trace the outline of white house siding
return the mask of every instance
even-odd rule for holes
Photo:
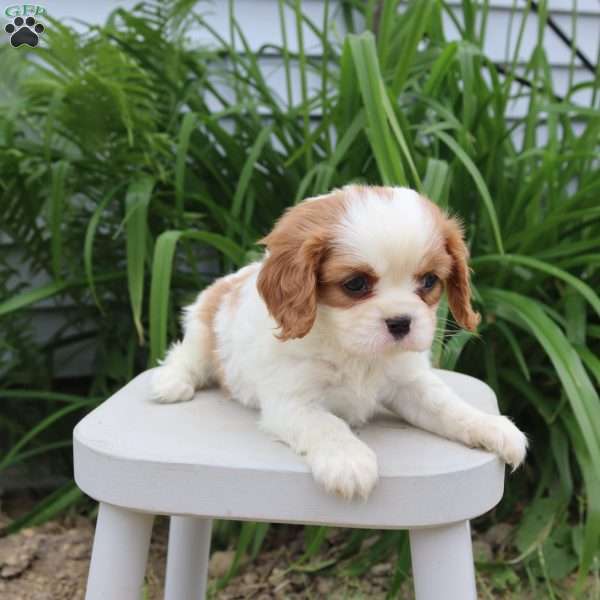
[[[596,0],[548,0],[550,12],[555,22],[571,37],[574,26],[578,46],[593,63],[597,62],[600,40],[600,2]],[[256,50],[268,44],[281,45],[279,2],[275,0],[236,0],[233,4],[236,17],[252,50]],[[510,57],[515,43],[522,14],[527,4],[526,0],[489,0],[490,12],[484,50],[494,61],[502,62],[507,59],[507,39]],[[96,24],[102,22],[111,11],[120,7],[131,8],[138,0],[119,2],[112,0],[97,0],[85,2],[78,0],[53,0],[41,3],[51,16],[81,29],[85,28],[79,21]],[[553,73],[557,94],[563,95],[569,83],[569,67],[571,63],[571,51],[551,30],[545,29],[544,44]],[[229,39],[229,2],[225,0],[198,1],[196,11],[204,15],[208,23],[223,37]],[[523,65],[529,58],[537,40],[537,17],[531,10],[527,20],[518,59]],[[320,27],[323,22],[325,2],[321,0],[304,0],[301,7],[308,18]],[[344,25],[338,1],[330,0],[330,35],[341,40],[344,32]],[[296,26],[293,10],[286,6],[284,11],[289,49],[293,52],[298,49]],[[321,52],[320,41],[308,26],[304,24],[303,35],[306,52],[318,56]],[[273,68],[271,84],[283,94],[285,90],[285,81],[280,70]],[[573,80],[577,83],[590,77],[576,58]],[[212,41],[210,35],[197,28],[190,36],[193,41],[208,43]],[[446,17],[446,30],[451,38],[456,37],[456,31],[450,18]],[[582,102],[589,101],[590,90],[585,90],[576,98]],[[461,0],[450,0],[449,4],[460,12]],[[513,17],[512,35],[509,39],[510,24],[513,7],[517,9]],[[4,0],[0,7],[13,5],[11,1]],[[574,8],[578,17],[572,19]],[[7,43],[7,36],[3,36],[3,43]]]
[[[595,65],[600,51],[600,0],[549,0],[550,13],[555,22],[571,37],[576,37],[578,47]],[[495,62],[511,61],[526,0],[489,0],[490,9],[484,50]],[[234,5],[235,15],[252,50],[257,50],[269,44],[282,45],[278,0],[235,0]],[[39,3],[45,7],[49,15],[82,30],[84,26],[79,21],[94,24],[102,23],[109,13],[119,7],[132,8],[139,0],[120,2],[112,0],[53,0]],[[572,77],[575,83],[591,79],[590,75],[576,57],[573,61],[571,50],[547,27],[544,34],[544,47],[552,69],[555,94],[563,95],[568,88],[572,61],[574,66]],[[64,311],[74,308],[56,305],[52,300],[38,304],[34,322],[38,339],[47,339],[64,324]],[[213,2],[199,1],[196,9],[221,36],[229,40],[229,3],[225,0],[214,0]],[[523,69],[537,41],[537,17],[532,11],[527,18],[521,47],[517,59],[519,67]],[[285,74],[275,57],[262,59],[268,82],[285,98]],[[66,375],[79,374],[91,371],[92,351],[88,351],[75,354],[61,372]],[[343,39],[344,24],[338,2],[332,0],[330,4],[329,29],[332,39]],[[323,0],[303,0],[302,7],[304,14],[318,26],[322,27],[325,4]],[[284,12],[289,50],[293,52],[299,49],[294,12],[286,6]],[[304,24],[303,33],[305,49],[309,55],[318,56],[322,52],[319,38]],[[211,43],[212,39],[200,28],[191,31],[191,41],[199,43]],[[509,116],[518,117],[527,111],[526,101],[516,101],[509,109]],[[292,93],[295,100],[300,99],[300,79],[292,70]],[[574,96],[573,101],[589,104],[591,92],[588,88]],[[457,32],[451,20],[446,16],[446,30],[450,38],[457,37]],[[319,78],[308,73],[308,86],[316,89],[320,84]],[[0,246],[0,251],[12,254],[13,260],[18,261],[18,251]],[[461,0],[450,0],[449,4],[460,12]],[[5,0],[0,6],[3,15],[3,8],[17,3]],[[512,34],[509,38],[511,15],[516,8],[512,21]],[[2,43],[7,43],[7,35],[2,35]],[[43,281],[39,280],[34,283],[39,286]]]

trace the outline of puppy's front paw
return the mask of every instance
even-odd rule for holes
[[[189,381],[187,377],[178,370],[166,366],[162,366],[157,369],[153,376],[152,383],[152,394],[154,399],[160,403],[172,403],[190,400],[194,394],[194,387]]]
[[[511,420],[503,416],[486,415],[480,424],[478,424],[476,432],[476,438],[478,443],[485,448],[497,454],[508,464],[515,470],[523,461],[525,457],[528,443],[526,437],[514,424]]]
[[[327,491],[349,500],[356,497],[367,498],[377,483],[378,475],[378,469],[376,455],[370,448],[358,439],[353,438],[331,442],[325,442],[313,451],[308,453],[307,457],[314,477]]]

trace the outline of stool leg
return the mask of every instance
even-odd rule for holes
[[[130,600],[139,600],[141,596],[154,516],[149,514],[139,513],[101,502],[99,509],[87,586],[86,600],[105,600],[109,599]]]
[[[206,593],[206,588],[212,524],[212,520],[195,517],[186,517],[172,516],[170,522],[165,591],[165,600],[204,600]]]
[[[414,585],[417,600],[476,600],[475,577],[469,521],[464,521],[443,526],[410,530],[410,540]]]

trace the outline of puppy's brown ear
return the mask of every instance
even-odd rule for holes
[[[462,225],[454,218],[447,218],[445,224],[445,236],[446,248],[452,259],[452,270],[446,282],[446,288],[449,307],[457,323],[465,329],[472,331],[476,329],[480,321],[480,315],[472,309],[471,302],[470,273],[468,265],[469,252],[464,241]]]
[[[311,211],[307,211],[300,205],[289,210],[277,224],[273,231],[259,242],[267,246],[268,252],[258,277],[257,287],[271,315],[282,329],[277,337],[283,341],[303,337],[310,331],[316,318],[317,298],[318,270],[327,246],[327,237],[325,232],[311,217]]]

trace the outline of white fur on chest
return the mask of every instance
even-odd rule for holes
[[[323,399],[322,404],[329,410],[354,425],[362,424],[372,416],[386,386],[386,382],[381,368],[374,365],[357,364],[357,360],[350,360],[339,364],[330,363],[324,368],[319,365],[318,369],[326,372],[323,383]]]
[[[278,394],[284,397],[292,395],[309,398],[354,425],[364,423],[373,415],[379,403],[387,397],[399,383],[410,380],[429,361],[424,353],[398,353],[378,357],[372,361],[345,353],[331,342],[317,325],[304,339],[282,342],[276,338],[277,329],[256,290],[256,276],[245,281],[238,304],[232,308],[225,302],[216,315],[217,352],[224,371],[225,382],[234,399],[244,404],[258,408],[264,399],[264,390],[268,390],[270,398]]]

